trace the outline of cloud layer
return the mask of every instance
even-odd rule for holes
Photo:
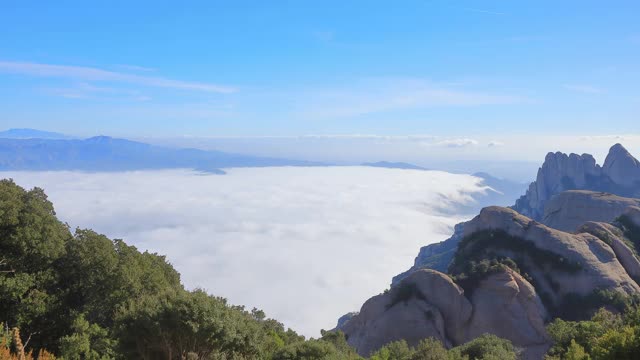
[[[360,167],[330,167],[326,168],[284,168],[232,169],[224,176],[204,175],[188,171],[168,171],[113,173],[37,172],[0,173],[1,177],[11,177],[24,187],[43,186],[55,206],[59,217],[73,226],[88,227],[114,238],[122,238],[140,248],[165,254],[178,270],[189,288],[202,287],[214,294],[227,297],[232,303],[258,307],[305,335],[318,336],[321,328],[332,328],[341,314],[358,309],[367,298],[384,290],[393,276],[409,267],[420,246],[447,238],[453,225],[463,218],[449,215],[459,205],[473,203],[472,195],[485,191],[474,177],[433,171],[398,170]]]

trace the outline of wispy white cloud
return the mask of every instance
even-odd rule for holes
[[[487,145],[489,147],[497,147],[504,146],[504,144],[503,142],[492,140],[494,141],[490,141]]]
[[[298,103],[298,115],[307,118],[343,118],[398,110],[440,107],[460,107],[494,105],[500,105],[532,102],[532,100],[522,96],[498,94],[489,92],[463,89],[449,84],[440,84],[418,79],[370,79],[361,81],[335,89],[300,91],[301,98]]]
[[[122,64],[118,64],[114,67],[129,71],[144,72],[152,72],[156,71],[156,69],[148,67],[139,66],[137,65]]]
[[[598,87],[592,86],[593,85],[579,84],[566,84],[562,86],[566,89],[577,92],[589,94],[599,94],[604,92],[604,90]]]
[[[459,148],[478,145],[479,142],[477,140],[468,138],[452,138],[436,142],[435,145],[440,146],[442,146],[452,148]]]
[[[25,75],[39,77],[45,77],[62,78],[83,81],[96,81],[115,82],[139,85],[144,86],[209,92],[220,93],[231,93],[237,90],[233,87],[225,86],[216,84],[195,82],[176,80],[152,76],[145,76],[127,73],[110,71],[91,67],[60,65],[24,62],[0,61],[0,72]]]
[[[44,88],[43,91],[50,94],[66,98],[73,99],[114,99],[140,101],[146,101],[151,100],[151,96],[145,95],[140,91],[122,88],[100,86],[96,86],[85,82],[80,82],[67,87]]]

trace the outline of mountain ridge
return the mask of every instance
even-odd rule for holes
[[[106,136],[98,136],[85,139],[40,139],[36,138],[18,139],[0,138],[0,170],[68,170],[91,171],[119,171],[185,168],[219,174],[225,174],[221,168],[236,167],[291,166],[324,166],[325,164],[315,162],[261,157],[235,154],[218,151],[187,148],[175,149]]]

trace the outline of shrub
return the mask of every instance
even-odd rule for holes
[[[465,265],[471,261],[479,261],[485,259],[499,258],[492,252],[496,250],[505,250],[515,254],[520,258],[529,257],[533,263],[539,266],[548,266],[555,270],[574,273],[583,268],[580,264],[571,262],[557,253],[539,248],[532,242],[518,237],[512,236],[501,230],[483,230],[474,233],[464,238],[460,243],[457,251],[449,270],[453,274],[460,273],[464,269]],[[511,260],[520,265],[521,261],[517,261],[520,259],[516,258]]]
[[[405,340],[399,340],[387,344],[371,355],[370,360],[410,360],[414,353],[414,351],[410,348]]]
[[[492,274],[503,271],[507,268],[510,268],[516,271],[520,271],[514,261],[508,258],[494,258],[490,260],[486,259],[478,261],[470,261],[463,266],[461,273],[452,276],[453,280],[465,290],[464,294],[467,298],[471,298],[475,289],[479,286],[480,282]]]
[[[416,284],[412,282],[402,281],[399,285],[394,288],[390,290],[391,294],[391,302],[385,306],[388,309],[392,307],[401,302],[406,303],[412,298],[417,298],[421,300],[426,301],[426,297],[418,288]]]
[[[462,359],[504,360],[516,360],[518,355],[514,346],[509,341],[490,334],[485,334],[467,343],[454,348],[450,350],[450,357],[455,360]]]

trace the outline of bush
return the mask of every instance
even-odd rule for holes
[[[448,360],[448,353],[444,346],[443,346],[441,342],[433,338],[427,338],[429,339],[422,340],[415,349],[414,353],[410,359],[413,360]]]
[[[483,230],[474,233],[464,238],[460,243],[449,270],[450,273],[455,274],[463,272],[465,265],[472,261],[480,261],[485,259],[489,260],[499,258],[496,254],[491,253],[496,250],[505,250],[513,253],[522,258],[527,257],[539,266],[548,266],[555,270],[572,273],[579,271],[582,267],[580,264],[571,262],[557,253],[539,248],[532,242],[518,237],[512,236],[501,230]],[[511,260],[520,265],[522,261],[517,261],[520,260],[516,258]]]
[[[514,346],[509,341],[490,334],[485,334],[463,345],[454,348],[450,350],[451,359],[467,359],[490,360],[516,360],[518,355]]]
[[[500,272],[510,268],[516,271],[520,271],[517,266],[510,258],[494,258],[493,260],[485,259],[478,261],[470,261],[463,266],[461,273],[452,276],[453,280],[465,290],[464,295],[470,299],[475,289],[479,286],[480,282],[492,274]]]
[[[371,355],[370,360],[410,360],[414,353],[414,350],[410,348],[405,340],[398,340],[390,343],[384,346],[377,351]]]
[[[401,302],[406,303],[412,298],[417,298],[421,300],[426,301],[425,295],[420,291],[415,283],[410,282],[406,281],[402,281],[399,285],[394,288],[390,290],[391,295],[391,299],[390,303],[386,305],[387,310],[392,307]]]

